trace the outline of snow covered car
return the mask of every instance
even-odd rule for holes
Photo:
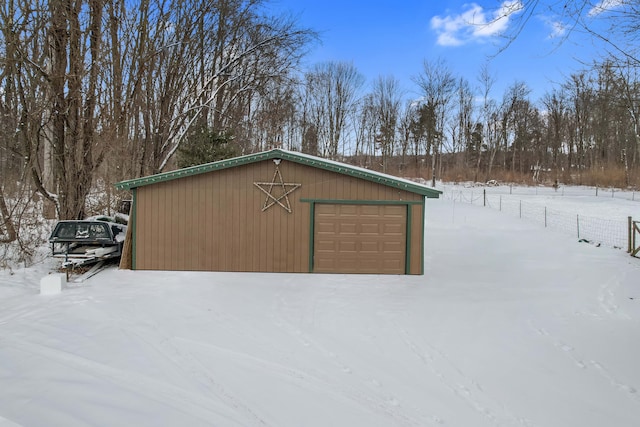
[[[56,257],[65,259],[63,266],[70,266],[83,265],[121,256],[123,243],[126,235],[127,225],[109,221],[105,221],[104,217],[100,219],[78,220],[72,220],[58,221],[49,239],[52,246],[52,255]]]

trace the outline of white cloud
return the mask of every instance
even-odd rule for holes
[[[509,22],[511,17],[523,9],[523,3],[519,0],[504,1],[498,9],[491,12],[474,3],[466,5],[466,10],[459,14],[455,14],[444,16],[436,16],[431,19],[431,28],[438,34],[437,43],[443,46],[456,46],[475,41],[486,39],[502,33],[508,28]]]
[[[624,5],[625,0],[602,0],[597,4],[593,8],[589,10],[588,15],[591,16],[595,16],[599,14],[607,11]]]
[[[567,34],[568,28],[563,22],[554,20],[547,18],[542,18],[542,19],[546,26],[550,28],[550,33],[548,39],[561,38]]]

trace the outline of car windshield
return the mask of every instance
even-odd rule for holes
[[[107,224],[95,223],[69,222],[59,223],[52,237],[60,239],[78,239],[82,240],[85,239],[89,240],[100,239],[109,239],[110,237],[108,226]]]

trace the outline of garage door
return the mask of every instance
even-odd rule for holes
[[[337,204],[316,204],[314,224],[314,272],[341,273],[363,273],[404,274],[406,254],[406,223],[407,209],[406,205],[359,205]]]

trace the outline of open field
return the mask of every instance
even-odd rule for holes
[[[293,426],[600,426],[636,427],[640,422],[640,262],[623,251],[581,243],[570,233],[559,233],[505,212],[445,198],[427,201],[425,276],[320,275],[156,272],[106,270],[81,285],[68,285],[59,296],[38,295],[39,278],[53,269],[51,259],[25,269],[0,273],[0,425],[5,426]],[[562,199],[540,194],[562,211]],[[599,206],[599,200],[585,201],[585,205]]]

